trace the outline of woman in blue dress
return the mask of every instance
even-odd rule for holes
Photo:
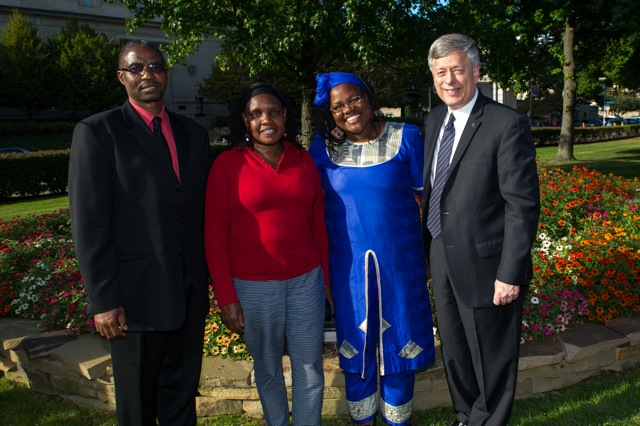
[[[351,418],[354,423],[372,425],[379,410],[385,422],[392,425],[405,425],[410,421],[416,370],[430,366],[435,358],[432,317],[427,285],[426,264],[422,246],[419,208],[416,195],[422,195],[423,177],[423,142],[418,127],[407,124],[380,121],[374,94],[361,79],[349,73],[334,72],[318,75],[315,103],[319,108],[313,122],[317,131],[309,150],[319,170],[325,193],[325,213],[329,237],[330,267],[340,365],[345,374],[346,396]]]

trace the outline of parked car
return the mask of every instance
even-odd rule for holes
[[[586,124],[587,127],[593,127],[602,126],[602,120],[600,119],[590,119]]]
[[[625,125],[631,125],[640,124],[640,117],[629,117],[623,119]]]
[[[26,153],[31,152],[27,150],[22,148],[12,147],[8,147],[10,148],[0,148],[0,154],[15,153]]]

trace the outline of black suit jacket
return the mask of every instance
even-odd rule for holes
[[[89,298],[89,313],[99,313],[123,306],[131,329],[174,330],[184,323],[186,307],[185,295],[191,290],[195,291],[204,316],[208,311],[208,274],[204,257],[203,234],[205,189],[211,158],[207,131],[191,119],[168,112],[179,158],[180,182],[176,176],[164,147],[158,144],[148,127],[128,101],[121,107],[94,115],[79,122],[75,129],[71,149],[69,180],[69,197],[73,237],[81,271]]]
[[[451,276],[452,285],[465,305],[473,308],[493,306],[494,284],[496,279],[512,285],[527,285],[532,276],[531,249],[536,235],[539,212],[539,185],[535,157],[535,149],[528,121],[517,112],[478,93],[477,99],[453,157],[441,199],[441,234],[446,254],[446,265]],[[433,109],[426,122],[423,232],[426,254],[429,255],[431,236],[425,225],[431,188],[430,178],[437,139],[447,112],[446,104]]]

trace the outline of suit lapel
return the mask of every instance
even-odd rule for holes
[[[188,160],[190,157],[190,140],[188,131],[176,117],[176,115],[168,111],[167,111],[171,123],[178,159],[180,174],[180,182],[184,184],[184,179],[187,175],[186,171],[188,167]]]
[[[453,169],[457,166],[473,138],[473,137],[481,124],[480,118],[483,112],[483,108],[485,104],[485,97],[480,93],[478,93],[478,97],[472,109],[471,113],[462,133],[461,137],[452,159],[449,171],[449,176]]]

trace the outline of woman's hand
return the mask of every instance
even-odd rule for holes
[[[242,334],[244,330],[244,319],[242,310],[241,306],[239,302],[229,304],[225,305],[220,308],[222,321],[225,326],[232,331],[237,333]]]
[[[325,285],[325,289],[326,299],[329,304],[331,311],[332,317],[334,314],[334,305],[332,297],[331,289],[330,285]]]

